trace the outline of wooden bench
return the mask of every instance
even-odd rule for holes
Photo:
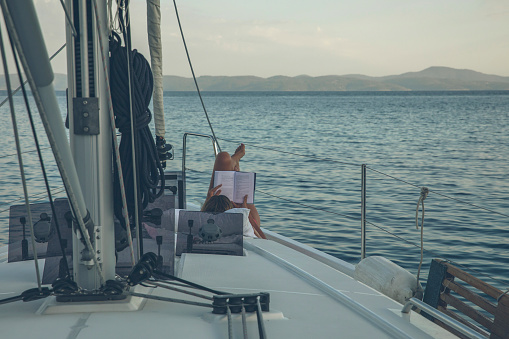
[[[494,287],[469,274],[445,261],[434,259],[431,264],[423,301],[485,336],[491,338],[509,338],[509,294]],[[427,314],[423,315],[460,337],[465,337]]]

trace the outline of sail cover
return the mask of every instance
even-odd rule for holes
[[[165,128],[163,102],[163,86],[162,63],[162,48],[160,22],[161,22],[160,4],[160,0],[147,0],[147,27],[152,69],[154,82],[153,97],[153,112],[155,127],[155,132],[156,136],[163,137],[165,136]]]

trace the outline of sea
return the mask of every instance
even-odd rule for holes
[[[451,91],[447,92],[203,92],[202,96],[208,120],[197,92],[169,92],[164,95],[166,141],[173,146],[174,159],[167,162],[167,170],[178,171],[182,170],[183,136],[187,132],[216,136],[221,150],[232,153],[240,143],[246,144],[246,154],[241,162],[241,170],[257,172],[255,202],[260,215],[262,227],[296,240],[353,264],[361,260],[361,178],[364,165],[366,174],[366,256],[384,256],[413,273],[417,273],[420,260],[421,224],[423,228],[424,253],[421,281],[424,285],[432,258],[446,259],[471,274],[503,290],[509,288],[509,91]],[[8,221],[9,205],[23,204],[23,194],[9,108],[5,104],[0,110],[0,244],[8,244]],[[211,138],[188,135],[186,151],[187,202],[199,204],[204,200],[209,184],[214,155]],[[45,200],[44,185],[22,97],[17,95],[14,99],[29,193],[34,204]],[[62,184],[38,118],[35,112],[39,136],[54,195],[63,196]],[[66,110],[64,92],[58,98],[64,117]],[[420,203],[421,190],[424,186],[429,192]]]

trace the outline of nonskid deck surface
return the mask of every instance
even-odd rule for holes
[[[449,333],[412,312],[410,317],[401,315],[402,305],[384,296],[350,277],[316,260],[273,241],[252,239],[246,241],[246,256],[232,256],[197,254],[184,254],[177,267],[177,273],[183,278],[217,290],[236,293],[270,292],[270,312],[263,312],[267,338],[363,338],[404,337],[421,338],[454,337]],[[213,315],[210,309],[189,305],[178,304],[154,300],[145,300],[138,311],[115,311],[101,312],[100,302],[95,311],[88,307],[59,314],[40,314],[47,299],[33,302],[17,302],[0,306],[0,326],[3,338],[114,338],[118,337],[135,338],[162,335],[178,338],[228,338],[228,324],[225,315]],[[35,286],[34,261],[10,264],[0,263],[0,295],[2,299],[17,295],[25,290]],[[147,291],[153,295],[197,301],[202,301],[193,297],[160,288]],[[258,338],[258,329],[255,314],[248,314],[247,325],[249,338]],[[241,316],[233,314],[233,338],[243,338]],[[394,332],[377,324],[377,321],[387,322],[389,328],[394,327]]]

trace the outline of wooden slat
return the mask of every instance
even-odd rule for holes
[[[448,288],[462,296],[476,305],[480,307],[488,312],[493,315],[495,314],[496,306],[492,303],[484,298],[462,286],[452,281],[444,280],[443,285]]]
[[[470,306],[466,304],[462,301],[448,294],[442,294],[441,299],[445,301],[448,305],[452,306],[462,313],[491,331],[493,325],[493,321]]]
[[[490,338],[495,339],[509,339],[509,295],[506,294],[499,300],[495,314],[494,324],[492,329]]]
[[[447,267],[434,259],[431,263],[429,270],[426,286],[425,292],[423,297],[423,301],[430,306],[435,308],[439,305],[440,299],[440,295],[443,291],[442,284],[444,280],[447,276]],[[426,314],[425,317],[431,320],[431,316]]]
[[[452,311],[441,306],[439,306],[438,309],[439,310],[445,314],[458,321],[472,329],[477,332],[487,337],[491,334],[490,333],[470,322],[459,316],[455,313]],[[450,327],[444,324],[444,325],[448,327],[443,327],[449,330]],[[454,334],[458,335],[457,333]]]
[[[454,266],[447,262],[443,261],[442,263],[448,267],[448,272],[454,276],[464,281],[470,285],[482,291],[492,297],[496,299],[504,292],[490,285]]]

